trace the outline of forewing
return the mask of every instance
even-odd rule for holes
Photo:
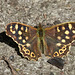
[[[75,23],[73,22],[67,22],[69,23],[65,23],[53,26],[50,28],[46,28],[45,31],[45,43],[43,44],[46,44],[45,48],[46,46],[45,55],[52,57],[62,57],[66,55],[69,51],[71,44],[75,39]]]
[[[14,22],[15,23],[11,23],[6,26],[6,35],[7,35],[13,39],[18,45],[20,52],[23,56],[28,58],[29,60],[33,59],[38,60],[38,59],[41,55],[41,54],[38,48],[38,44],[37,39],[38,41],[37,36],[37,29],[33,27],[29,26],[25,24]]]

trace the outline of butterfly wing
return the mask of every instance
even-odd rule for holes
[[[39,48],[38,45],[38,39],[37,41],[38,38],[36,32],[37,34],[37,29],[31,26],[29,26],[25,24],[14,22],[15,23],[11,23],[6,26],[6,35],[7,35],[13,39],[18,45],[20,52],[22,55],[30,60],[33,59],[38,60],[39,57],[41,57],[41,54],[38,48]]]
[[[71,45],[71,41],[72,43],[74,39],[75,41],[75,23],[71,22],[67,22],[69,23],[65,23],[53,26],[49,28],[46,28],[45,31],[45,40],[44,44],[46,48],[45,51],[45,53],[44,54],[50,57],[62,57],[66,55],[69,51]]]

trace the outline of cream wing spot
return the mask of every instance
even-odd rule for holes
[[[12,34],[15,34],[16,32],[17,31],[12,31]]]
[[[65,28],[66,27],[62,26],[62,30],[65,30]]]
[[[18,30],[18,24],[16,24],[15,27],[16,30]]]
[[[58,38],[56,39],[61,40],[61,37],[59,36],[56,37]]]
[[[22,42],[25,43],[26,42],[23,38]]]
[[[58,43],[55,45],[60,46],[61,46],[61,43]]]
[[[69,36],[65,36],[66,39],[70,39],[70,37]]]
[[[22,25],[21,30],[24,30],[23,26]]]
[[[72,30],[72,33],[75,34],[75,30]]]
[[[28,43],[25,45],[28,47],[30,47],[30,44]]]
[[[57,32],[60,32],[60,30],[58,26],[57,28]]]
[[[67,30],[66,29],[65,34],[69,35],[69,31]]]
[[[11,28],[10,30],[12,32],[13,32]]]
[[[17,39],[22,40],[22,37],[21,36]]]
[[[12,33],[12,28],[14,27],[10,26],[10,30]]]
[[[28,32],[26,31],[28,30],[26,26],[25,32]]]
[[[28,36],[26,36],[25,39],[28,40]]]
[[[20,31],[17,32],[19,33],[17,34],[22,35],[22,32]]]
[[[10,26],[10,30],[12,33],[13,34],[14,34],[16,33],[17,32],[12,30],[12,26]]]
[[[61,42],[64,43],[66,42],[65,39],[62,39]]]
[[[14,27],[10,26],[10,30],[11,29]]]
[[[72,28],[72,24],[69,23],[68,26],[71,31]]]

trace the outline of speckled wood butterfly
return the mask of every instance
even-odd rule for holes
[[[20,53],[24,56],[22,57],[25,57],[29,59],[29,60],[34,59],[34,60],[38,60],[39,57],[41,57],[41,53],[42,53],[49,57],[62,57],[66,55],[67,55],[67,54],[69,51],[71,44],[75,39],[75,22],[69,22],[60,24],[47,28],[43,29],[45,28],[42,28],[42,27],[40,24],[38,28],[35,28],[31,26],[25,24],[14,22],[13,23],[9,23],[6,27],[6,35],[7,35],[13,39],[18,45]]]

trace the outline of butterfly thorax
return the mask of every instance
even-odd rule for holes
[[[40,48],[42,53],[44,53],[44,46],[43,42],[44,34],[44,30],[42,26],[41,25],[40,23],[39,26],[37,30],[37,34],[39,43],[39,48]]]

